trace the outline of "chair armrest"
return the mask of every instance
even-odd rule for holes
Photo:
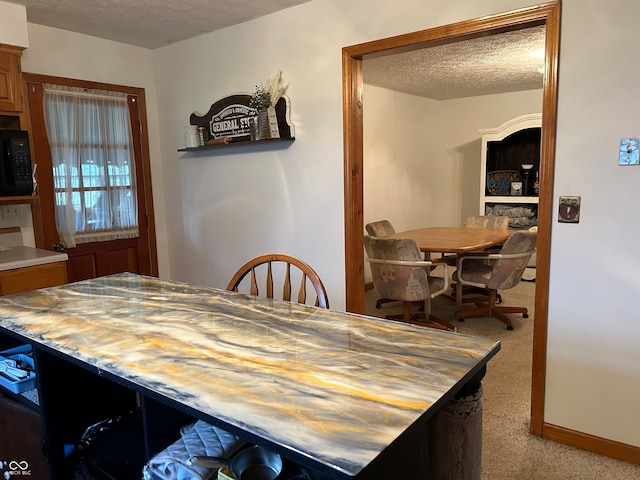
[[[446,262],[438,260],[436,261],[417,260],[413,261],[405,260],[379,259],[380,258],[365,257],[366,261],[373,263],[381,264],[405,266],[410,267],[422,267],[427,269],[428,274],[431,266],[436,268],[440,266],[444,267],[443,277],[448,288],[448,279],[449,275],[448,270],[449,266]]]
[[[371,263],[402,266],[407,267],[421,267],[425,269],[430,288],[432,284],[430,276],[431,276],[431,267],[435,268],[442,266],[444,270],[442,277],[432,277],[438,279],[442,278],[443,281],[442,288],[436,291],[431,291],[431,298],[442,294],[448,290],[450,281],[448,269],[449,265],[443,261],[437,261],[417,260],[413,261],[407,260],[398,260],[374,258],[370,257],[365,257],[366,260]]]
[[[366,261],[373,263],[383,264],[404,266],[413,267],[422,267],[426,268],[433,267],[443,266],[445,277],[448,273],[448,266],[446,262],[438,260],[436,261],[418,260],[412,261],[408,260],[404,260],[382,259],[378,258],[366,257]]]
[[[482,252],[463,254],[458,256],[457,267],[461,268],[463,261],[467,259],[480,259],[491,260],[508,259],[519,258],[529,256],[535,253],[537,249],[533,248],[535,249],[524,252],[507,254],[495,253],[482,253]]]
[[[371,263],[387,264],[394,265],[406,266],[417,267],[425,267],[437,266],[441,265],[446,267],[448,265],[444,262],[438,261],[414,260],[416,261],[402,260],[383,259],[368,257],[366,257],[366,260]]]

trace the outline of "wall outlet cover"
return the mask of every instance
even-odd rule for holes
[[[640,142],[638,138],[634,137],[630,138],[624,138],[620,140],[619,159],[619,166],[628,165],[640,165],[640,153],[639,144]]]
[[[2,220],[14,220],[20,218],[21,214],[20,206],[16,204],[10,204],[2,206]]]
[[[580,213],[581,196],[560,196],[559,201],[558,222],[565,223],[579,223]]]

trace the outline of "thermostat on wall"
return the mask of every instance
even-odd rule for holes
[[[578,223],[580,218],[580,210],[581,196],[560,196],[559,201],[558,221],[562,223]]]

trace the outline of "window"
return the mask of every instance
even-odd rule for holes
[[[44,84],[44,103],[46,123],[52,159],[55,201],[56,225],[61,239],[68,248],[80,243],[138,237],[139,233],[138,226],[134,158],[129,111],[126,93]]]

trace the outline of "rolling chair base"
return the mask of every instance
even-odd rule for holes
[[[507,330],[513,330],[512,320],[505,315],[510,314],[521,313],[523,318],[528,318],[528,310],[524,307],[511,307],[503,306],[499,307],[491,305],[481,301],[476,301],[476,308],[460,310],[455,312],[455,316],[458,318],[458,321],[463,322],[466,317],[492,317],[502,322],[507,325]]]

